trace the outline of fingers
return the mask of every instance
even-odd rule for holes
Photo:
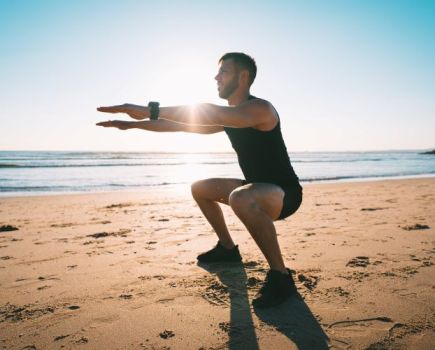
[[[96,123],[97,126],[110,127],[118,128],[118,129],[122,130],[126,130],[132,127],[129,125],[132,123],[118,120],[109,120],[111,121],[107,121]]]
[[[96,123],[97,126],[109,127],[113,127],[114,126],[112,121],[106,121],[102,122]]]
[[[121,112],[120,107],[122,106],[102,106],[97,108],[97,111],[108,113],[117,113]]]

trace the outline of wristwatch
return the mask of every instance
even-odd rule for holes
[[[159,116],[159,102],[153,102],[153,101],[148,103],[148,107],[150,112],[150,120],[158,120]]]

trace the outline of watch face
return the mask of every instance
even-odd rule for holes
[[[157,120],[159,115],[159,102],[149,102],[148,107],[150,111],[150,119],[153,120]]]

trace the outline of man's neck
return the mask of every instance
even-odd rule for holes
[[[227,99],[229,107],[230,106],[236,106],[248,100],[250,94],[249,90],[247,91],[236,92]]]

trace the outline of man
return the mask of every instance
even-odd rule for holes
[[[217,245],[213,249],[198,256],[198,261],[202,263],[221,262],[240,262],[241,258],[238,248],[234,243],[227,228],[219,203],[230,205],[234,212],[244,224],[261,250],[270,266],[263,286],[253,301],[254,307],[267,307],[279,304],[295,293],[296,289],[290,271],[285,267],[273,222],[291,215],[299,208],[302,200],[302,188],[290,162],[281,132],[279,116],[273,106],[267,101],[250,95],[250,88],[255,78],[257,69],[255,61],[245,53],[226,53],[219,61],[219,71],[215,78],[218,86],[219,96],[228,101],[228,107],[209,104],[200,104],[195,106],[159,107],[157,103],[150,103],[147,107],[128,104],[108,107],[99,107],[98,111],[110,113],[126,113],[136,120],[151,119],[139,122],[113,121],[100,122],[96,125],[107,127],[115,127],[122,130],[136,128],[153,131],[181,131],[208,134],[225,131],[235,149],[245,179],[231,179],[215,178],[198,181],[192,185],[192,195],[219,238]]]

